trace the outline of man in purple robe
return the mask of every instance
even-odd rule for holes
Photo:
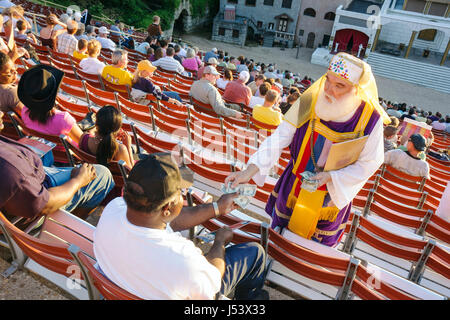
[[[272,216],[272,227],[287,227],[292,231],[306,238],[331,246],[338,244],[345,228],[350,212],[352,200],[370,177],[374,174],[384,160],[383,133],[383,122],[390,122],[389,117],[379,104],[377,88],[370,66],[361,60],[345,53],[339,53],[331,60],[327,73],[312,85],[291,108],[285,115],[284,120],[273,134],[263,142],[256,153],[250,158],[246,170],[230,174],[225,183],[231,182],[233,188],[252,179],[259,185],[263,185],[266,177],[278,159],[283,149],[289,146],[291,154],[291,160],[276,184],[266,206],[266,212]],[[334,144],[353,141],[361,145],[359,149],[351,147],[337,158],[327,158]],[[317,189],[306,187],[315,183]],[[354,161],[346,160],[353,157]],[[336,166],[340,161],[342,166]]]

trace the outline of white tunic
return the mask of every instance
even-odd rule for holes
[[[344,168],[334,171],[330,171],[331,181],[327,183],[327,188],[331,198],[335,205],[340,209],[344,208],[356,195],[361,189],[367,181],[376,171],[380,167],[384,160],[383,127],[381,116],[368,138],[365,146],[356,162]],[[264,182],[270,170],[277,162],[281,154],[283,149],[290,145],[296,132],[297,128],[286,121],[283,121],[274,133],[265,140],[260,146],[257,152],[253,154],[249,160],[248,164],[254,164],[259,168],[259,172],[252,179],[260,186],[264,185]]]

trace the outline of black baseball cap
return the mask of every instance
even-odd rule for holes
[[[413,144],[415,149],[419,151],[424,151],[426,148],[426,141],[423,135],[417,133],[410,136],[410,140]]]
[[[155,153],[148,155],[134,165],[128,176],[128,181],[138,184],[144,191],[146,197],[151,201],[159,202],[169,198],[179,190],[192,186],[193,182],[193,172],[188,168],[186,166],[178,167],[171,157],[171,153]]]

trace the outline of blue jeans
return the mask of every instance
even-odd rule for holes
[[[266,255],[262,246],[257,243],[251,242],[247,243],[239,244],[226,248],[225,255],[226,268],[221,287],[220,293],[227,296],[235,289],[234,299],[241,300],[253,299],[257,297],[264,284],[265,276]]]
[[[170,98],[177,100],[180,102],[182,102],[182,100],[178,93],[177,92],[163,91],[162,93],[166,95]]]
[[[101,165],[93,164],[96,170],[96,178],[83,188],[79,189],[68,203],[61,208],[62,209],[70,212],[76,208],[93,208],[97,207],[114,187],[114,181],[110,172],[109,169]],[[69,167],[44,167],[46,177],[45,186],[48,188],[60,186],[70,180],[71,171],[75,168]]]

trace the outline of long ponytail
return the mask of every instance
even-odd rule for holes
[[[103,165],[108,166],[108,164],[113,158],[119,148],[119,145],[115,138],[114,133],[118,131],[121,127],[122,122],[122,118],[120,113],[115,107],[111,106],[105,106],[99,110],[96,116],[96,120],[97,132],[101,139],[98,146],[96,154],[96,159],[98,163]]]

